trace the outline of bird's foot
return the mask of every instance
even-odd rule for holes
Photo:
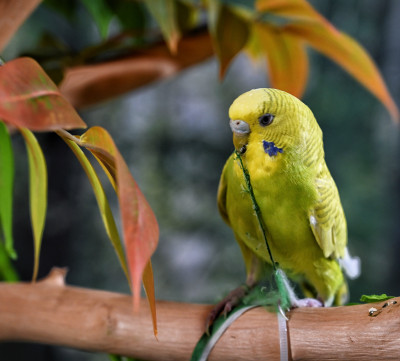
[[[205,330],[208,335],[210,327],[218,317],[221,313],[225,316],[236,306],[240,303],[241,299],[249,292],[249,287],[246,285],[242,285],[232,291],[223,299],[217,304],[214,307],[209,314],[206,321]]]
[[[298,299],[293,302],[292,306],[293,308],[308,307],[324,307],[324,303],[317,299],[311,298],[305,298],[301,299]]]

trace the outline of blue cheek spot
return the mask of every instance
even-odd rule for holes
[[[283,149],[276,146],[275,146],[274,142],[270,142],[263,140],[263,146],[265,153],[267,153],[270,157],[275,156],[279,153],[283,153]]]

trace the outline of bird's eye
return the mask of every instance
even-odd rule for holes
[[[265,115],[260,116],[258,120],[260,125],[264,127],[269,125],[273,122],[274,118],[274,115],[269,113],[263,114]]]

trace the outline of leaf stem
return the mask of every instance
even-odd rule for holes
[[[266,234],[265,228],[262,217],[261,210],[256,200],[248,171],[245,167],[240,153],[239,151],[235,150],[235,154],[239,162],[240,168],[242,169],[246,184],[253,204],[253,208],[255,212],[258,222],[262,232],[263,238],[264,239],[273,268],[276,273],[277,270],[277,264],[274,260],[268,241]]]
[[[85,142],[83,142],[79,136],[75,136],[64,129],[59,129],[54,132],[57,134],[62,138],[65,138],[72,141],[78,145],[79,146],[85,148],[89,150],[91,149],[95,150],[98,153],[104,155],[109,158],[112,158],[112,155],[106,151],[100,148]]]

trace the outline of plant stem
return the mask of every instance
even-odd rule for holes
[[[273,268],[276,273],[277,270],[277,265],[273,257],[268,241],[262,217],[261,210],[256,200],[253,189],[251,183],[249,174],[243,163],[241,155],[239,151],[235,150],[235,154],[238,160],[244,176],[246,183],[253,205],[254,210],[260,227],[262,232],[263,238],[264,239]]]

